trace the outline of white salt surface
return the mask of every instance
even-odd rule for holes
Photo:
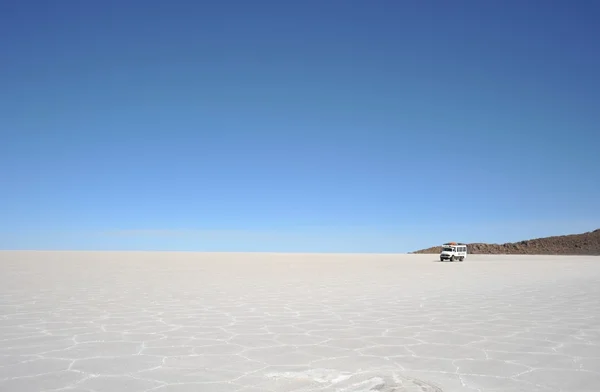
[[[437,255],[316,255],[89,252],[0,252],[0,392],[68,391],[73,392],[189,392],[393,391],[420,392],[600,391],[600,257],[554,257],[472,256],[463,263],[436,262]]]

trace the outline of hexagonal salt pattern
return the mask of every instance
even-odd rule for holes
[[[438,263],[435,256],[409,255],[316,255],[77,252],[0,252],[0,392],[157,392],[218,391],[245,392],[372,391],[421,392],[600,391],[600,257],[537,257],[473,256],[463,263]]]

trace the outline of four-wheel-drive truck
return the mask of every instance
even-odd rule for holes
[[[457,260],[462,262],[467,256],[467,244],[453,242],[449,242],[442,245],[442,249],[440,255],[440,261],[444,261],[446,260],[453,261]]]

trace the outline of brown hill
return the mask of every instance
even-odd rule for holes
[[[535,255],[600,255],[600,229],[580,234],[557,236],[533,239],[512,243],[497,244],[477,243],[468,244],[469,253],[474,254],[512,254]],[[418,254],[436,254],[441,252],[441,246],[437,246],[417,251],[411,253]]]

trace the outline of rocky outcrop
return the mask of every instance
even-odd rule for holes
[[[469,254],[512,254],[535,255],[600,255],[600,229],[597,230],[580,234],[564,235],[533,239],[512,243],[497,244],[479,243],[472,243],[468,244]],[[418,254],[431,254],[440,253],[442,246],[437,246],[417,251],[411,253]]]

